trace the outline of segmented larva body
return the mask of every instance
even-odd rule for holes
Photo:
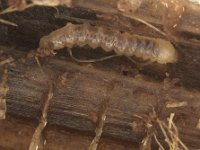
[[[100,47],[107,52],[114,50],[117,54],[121,55],[130,56],[128,57],[135,56],[141,58],[144,60],[156,61],[161,64],[172,63],[177,62],[177,55],[176,51],[171,43],[162,39],[154,38],[149,38],[130,34],[126,33],[122,33],[116,30],[111,29],[106,27],[93,26],[88,24],[82,24],[76,25],[69,23],[67,25],[53,32],[48,35],[41,38],[39,45],[39,50],[48,53],[53,50],[61,49],[66,47],[71,48],[75,46],[83,46],[88,45],[92,48]]]

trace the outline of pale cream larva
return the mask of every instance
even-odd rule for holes
[[[74,46],[81,46],[88,45],[93,48],[101,47],[104,50],[108,52],[113,50],[116,53],[120,55],[124,55],[129,57],[134,56],[141,58],[144,60],[156,61],[158,63],[162,64],[171,63],[175,63],[177,60],[177,53],[173,45],[169,42],[165,40],[157,38],[152,38],[135,35],[133,35],[126,33],[122,33],[116,30],[110,28],[97,26],[93,26],[88,24],[80,24],[76,25],[69,23],[67,25],[53,32],[48,35],[41,38],[39,45],[38,51],[43,53],[48,54],[54,50],[62,49],[66,47],[71,48]]]

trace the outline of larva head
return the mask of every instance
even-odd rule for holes
[[[63,48],[63,44],[62,41],[58,40],[59,38],[57,36],[53,36],[49,35],[48,36],[44,36],[40,39],[39,46],[40,48],[48,50],[56,50],[61,49]]]
[[[178,56],[177,52],[173,45],[169,42],[162,39],[156,39],[157,44],[158,42],[159,48],[158,47],[159,51],[156,61],[161,64],[173,63],[177,62]]]
[[[45,49],[53,49],[53,44],[51,44],[51,43],[48,36],[44,36],[40,39],[39,46],[40,48]]]
[[[62,1],[54,0],[34,0],[33,3],[33,4],[37,5],[46,6],[56,6],[61,5],[64,3]],[[71,2],[72,4],[71,0],[67,0],[63,1],[66,2],[64,4],[68,6],[71,6]]]
[[[118,10],[126,14],[133,14],[140,6],[142,2],[142,0],[118,0],[117,5]]]

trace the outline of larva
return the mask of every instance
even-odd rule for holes
[[[127,33],[122,33],[116,30],[110,28],[98,26],[94,26],[87,24],[82,24],[76,25],[69,23],[67,25],[53,32],[48,35],[41,38],[38,51],[41,53],[50,54],[54,50],[58,50],[66,47],[71,48],[74,46],[78,46],[82,47],[83,46],[88,45],[92,48],[100,47],[107,52],[114,50],[118,55],[124,55],[129,57],[134,56],[141,58],[145,60],[155,61],[161,64],[172,63],[177,62],[177,53],[175,49],[171,43],[162,39],[156,38],[151,38],[135,35],[131,35]]]

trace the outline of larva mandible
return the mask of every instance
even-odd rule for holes
[[[129,57],[134,56],[141,58],[145,60],[155,61],[161,64],[172,63],[177,62],[177,53],[175,49],[171,43],[165,40],[157,38],[151,38],[135,35],[131,35],[127,33],[122,33],[116,30],[110,28],[98,26],[94,26],[87,24],[81,24],[75,25],[69,22],[67,25],[53,32],[46,36],[42,37],[40,41],[38,50],[40,53],[49,54],[53,52],[54,50],[58,50],[66,47],[71,48],[74,46],[78,46],[82,47],[88,44],[92,48],[100,47],[107,52],[114,50],[118,55],[124,55]]]

